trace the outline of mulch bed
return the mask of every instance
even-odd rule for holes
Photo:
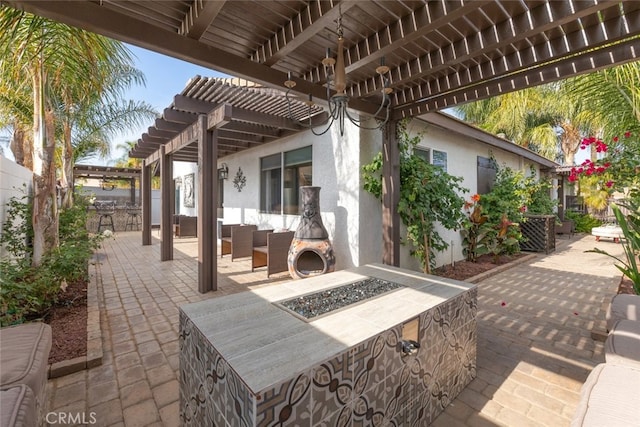
[[[58,301],[45,318],[45,322],[51,326],[52,330],[52,348],[49,357],[49,364],[87,355],[87,283],[80,281],[68,285],[66,291],[61,291],[58,298]]]
[[[445,277],[458,280],[464,280],[495,268],[502,265],[510,263],[527,255],[525,252],[512,255],[502,255],[496,258],[492,255],[481,255],[476,262],[464,261],[457,262],[452,265],[443,266],[436,269],[434,273],[439,276]]]
[[[617,294],[635,294],[633,287],[633,283],[630,279],[625,276],[623,276],[619,285]]]

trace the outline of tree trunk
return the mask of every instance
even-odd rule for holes
[[[33,78],[34,108],[33,168],[33,210],[32,214],[33,234],[33,252],[32,265],[37,267],[41,264],[43,256],[59,244],[59,237],[56,184],[56,170],[54,161],[55,147],[55,136],[54,115],[52,111],[45,112],[45,100],[44,87],[45,78],[41,63],[37,63]]]
[[[25,134],[23,130],[16,121],[15,123],[14,121],[13,128],[14,129],[10,143],[10,149],[14,156],[16,163],[26,167],[25,162]]]
[[[65,143],[64,152],[62,158],[63,168],[62,166],[61,185],[61,190],[62,206],[66,208],[73,206],[73,168],[74,164],[73,159],[73,148],[71,138],[71,126],[69,122],[65,122],[64,127],[64,145]]]
[[[559,126],[563,129],[561,140],[561,146],[565,159],[565,165],[575,165],[575,155],[579,147],[581,142],[579,129],[578,129],[570,123],[565,122]]]
[[[42,64],[37,64],[33,77],[33,99],[34,103],[33,116],[33,148],[31,153],[32,163],[32,172],[38,175],[42,175],[43,171],[43,150],[46,144],[45,127],[44,86]]]

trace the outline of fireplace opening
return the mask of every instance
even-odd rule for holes
[[[313,249],[309,248],[300,251],[294,261],[294,268],[299,276],[304,277],[326,273],[329,267],[325,258],[317,251]]]

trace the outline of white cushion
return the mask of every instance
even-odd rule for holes
[[[611,363],[631,366],[640,369],[640,322],[629,320],[619,320],[610,332],[605,343],[605,358],[607,363]]]
[[[604,363],[596,366],[589,375],[581,390],[581,397],[571,424],[572,427],[638,427],[640,420],[640,370],[627,366]]]
[[[608,332],[612,330],[616,322],[620,320],[627,320],[640,321],[640,296],[628,294],[617,294],[612,299],[606,314],[607,328]]]

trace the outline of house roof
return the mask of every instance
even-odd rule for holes
[[[546,169],[555,170],[560,167],[560,165],[526,148],[487,132],[477,127],[444,113],[435,112],[419,116],[418,119],[422,120],[431,125],[457,133],[493,147],[498,148],[513,153],[538,164]]]
[[[380,103],[383,79],[374,72],[383,57],[390,69],[392,119],[421,115],[455,105],[636,60],[640,51],[640,2],[603,0],[485,0],[463,1],[369,0],[229,0],[225,1],[179,0],[147,1],[86,0],[80,1],[4,0],[2,4],[18,8],[136,45],[271,87],[282,87],[289,71],[298,85],[293,89],[303,96],[311,94],[317,99],[324,98],[329,72],[321,63],[328,48],[335,49],[337,36],[336,20],[340,17],[344,30],[347,88],[350,108],[373,115]]]

